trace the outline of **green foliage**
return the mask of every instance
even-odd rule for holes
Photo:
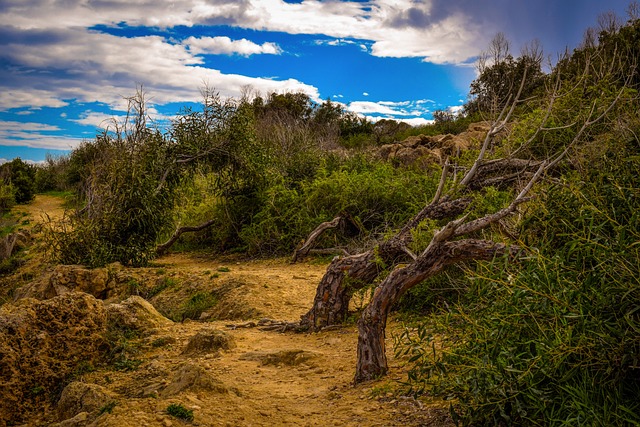
[[[19,157],[15,159],[0,166],[0,181],[3,187],[10,186],[9,188],[3,188],[1,196],[10,202],[10,195],[8,200],[8,192],[12,191],[15,202],[21,204],[30,202],[34,198],[36,187],[35,189],[36,167],[23,161]],[[2,202],[6,205],[7,201]]]
[[[116,401],[112,401],[107,403],[101,407],[98,413],[98,415],[103,415],[101,414],[107,413],[111,414],[117,403]]]
[[[193,411],[188,409],[181,404],[170,404],[166,410],[168,414],[182,420],[189,421],[193,421],[194,418]]]
[[[500,111],[506,104],[510,103],[522,87],[519,99],[528,99],[544,86],[545,76],[541,69],[542,51],[535,45],[516,59],[509,53],[509,44],[502,34],[498,34],[494,39],[489,49],[480,60],[480,74],[470,85],[470,99],[465,106],[466,113],[471,114],[482,112],[493,112]]]
[[[405,333],[397,347],[399,353],[407,355],[412,366],[408,381],[415,393],[429,392],[457,398],[459,403],[453,410],[464,424],[547,425],[634,425],[640,423],[640,378],[638,368],[640,360],[640,273],[639,220],[640,202],[637,141],[607,151],[598,169],[590,169],[580,176],[574,174],[548,189],[532,211],[524,226],[527,231],[522,242],[537,246],[529,249],[530,257],[518,264],[482,263],[470,278],[469,291],[451,313],[435,316],[415,331]]]
[[[215,305],[218,301],[218,297],[214,293],[208,292],[198,292],[190,297],[183,305],[180,311],[179,318],[175,319],[176,320],[184,321],[186,319],[191,319],[195,320],[199,319],[202,313]]]
[[[263,195],[262,209],[253,217],[251,223],[242,229],[240,235],[250,254],[263,254],[288,253],[319,224],[341,214],[350,217],[360,230],[346,230],[349,237],[349,232],[375,234],[400,225],[425,203],[425,195],[434,193],[438,177],[421,171],[399,170],[388,164],[370,161],[363,157],[358,157],[346,162],[334,164],[328,161],[313,181],[301,184],[300,189],[290,189],[281,184],[270,187]],[[321,239],[330,239],[319,243],[334,246],[345,243],[344,237],[334,233],[327,233]]]
[[[15,192],[13,186],[4,182],[0,179],[0,215],[2,215],[9,211],[16,203],[15,196]]]

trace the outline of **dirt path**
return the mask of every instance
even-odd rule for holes
[[[291,332],[263,331],[256,328],[229,328],[228,324],[241,324],[242,320],[202,322],[190,320],[161,328],[131,343],[139,349],[136,358],[141,361],[137,370],[119,371],[106,367],[78,376],[78,380],[99,385],[108,390],[116,404],[110,412],[106,411],[89,425],[122,427],[159,426],[166,427],[186,425],[217,426],[450,426],[445,403],[433,403],[395,396],[391,393],[397,380],[403,379],[402,363],[393,358],[391,332],[388,341],[391,372],[389,376],[378,381],[353,387],[352,382],[356,360],[357,329],[353,323],[331,331],[304,334]],[[257,321],[263,317],[280,320],[295,321],[310,307],[316,287],[326,268],[324,263],[307,263],[289,264],[288,259],[241,261],[186,254],[173,254],[157,260],[155,268],[167,275],[181,278],[181,286],[193,293],[200,291],[203,284],[219,281],[241,284],[238,292],[232,293],[234,302],[257,314],[250,320]],[[213,329],[224,331],[236,343],[235,348],[217,353],[185,355],[183,351],[191,338],[200,332]],[[25,210],[36,222],[45,211],[50,217],[60,217],[63,212],[58,197],[39,196]],[[166,408],[171,404],[181,404],[193,411],[194,419],[190,424],[169,415]],[[33,425],[50,425],[57,421],[55,413],[45,411],[33,420]],[[167,389],[183,383],[188,385],[169,394]],[[388,331],[399,331],[401,326],[391,321]]]
[[[352,381],[355,365],[357,330],[353,324],[331,331],[307,334],[264,331],[254,328],[229,329],[228,325],[244,322],[224,321],[202,322],[190,321],[171,325],[145,340],[141,368],[131,372],[95,372],[86,379],[108,388],[121,395],[112,412],[97,419],[97,426],[182,425],[165,412],[170,403],[179,403],[194,411],[194,424],[204,426],[415,426],[420,425],[449,426],[443,403],[431,405],[391,395],[395,380],[404,378],[400,364],[390,355],[391,375],[379,381],[354,387]],[[191,257],[187,255],[173,255],[159,260],[167,271],[196,275],[223,266],[230,271],[224,273],[226,280],[236,280],[245,284],[242,302],[270,318],[295,321],[307,310],[313,298],[316,286],[326,267],[322,264],[302,264],[290,265],[286,259],[232,263]],[[200,367],[218,383],[220,390],[215,391],[191,388],[172,396],[153,395],[153,391],[176,381],[175,375],[186,365]],[[186,356],[182,353],[190,338],[207,329],[223,330],[232,337],[238,347],[216,354]],[[171,343],[153,348],[153,341]],[[400,326],[394,323],[390,327],[397,330]]]
[[[24,205],[18,205],[13,208],[13,211],[21,215],[24,213],[29,217],[31,221],[38,223],[43,221],[46,214],[52,219],[60,219],[64,213],[64,208],[62,207],[63,201],[61,198],[48,195],[36,195],[33,201]]]

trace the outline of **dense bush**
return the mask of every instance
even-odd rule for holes
[[[263,254],[286,253],[292,251],[296,244],[305,239],[312,230],[322,222],[330,220],[339,215],[347,216],[364,235],[378,236],[387,231],[398,227],[425,204],[427,198],[435,192],[438,176],[421,171],[395,169],[390,165],[358,156],[338,166],[325,163],[325,167],[319,170],[318,175],[313,181],[304,183],[298,188],[291,189],[283,185],[272,186],[264,194],[262,208],[252,219],[251,223],[239,233],[250,253]],[[328,233],[324,244],[329,247],[345,245],[347,241],[344,234]]]
[[[13,191],[15,202],[19,204],[29,203],[34,198],[35,192],[35,180],[36,170],[34,166],[23,161],[19,157],[0,166],[0,179],[6,185],[10,185]]]
[[[640,263],[640,216],[640,159],[638,97],[634,84],[636,65],[626,52],[633,48],[638,20],[600,34],[600,44],[588,44],[560,63],[550,75],[561,78],[560,91],[546,125],[548,132],[534,133],[545,113],[535,101],[519,111],[510,138],[501,149],[518,146],[530,138],[530,145],[519,152],[543,158],[565,151],[567,161],[553,171],[555,175],[537,189],[536,199],[521,215],[519,244],[528,255],[515,263],[500,258],[490,263],[479,263],[466,271],[466,277],[455,276],[449,285],[462,291],[444,296],[446,304],[430,303],[431,317],[396,338],[396,354],[408,356],[410,368],[407,384],[415,394],[432,393],[452,400],[452,417],[465,425],[640,425]],[[422,287],[425,291],[442,284],[433,280]]]
[[[640,265],[639,230],[640,181],[637,176],[638,160],[631,158],[610,159],[608,171],[593,171],[589,181],[569,180],[550,188],[530,219],[530,239],[538,248],[528,248],[533,256],[521,263],[500,268],[496,264],[486,265],[470,277],[468,297],[455,307],[454,313],[422,328],[417,335],[406,334],[401,349],[411,355],[415,364],[410,374],[414,391],[431,390],[460,399],[456,410],[465,423],[523,425],[630,425],[640,423],[640,321]],[[454,340],[445,341],[440,348],[434,347],[437,335],[443,333],[452,338],[452,330],[458,331]]]

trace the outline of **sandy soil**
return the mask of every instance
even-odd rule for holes
[[[256,328],[229,328],[230,324],[244,324],[245,320],[239,320],[173,323],[131,343],[139,347],[136,358],[142,361],[138,369],[126,372],[107,367],[82,375],[78,380],[101,385],[111,392],[116,403],[111,412],[100,415],[91,426],[178,426],[182,425],[225,426],[451,426],[446,405],[442,402],[418,401],[392,394],[397,381],[406,378],[401,361],[393,359],[391,334],[401,326],[392,320],[388,328],[388,352],[391,374],[378,381],[356,386],[352,384],[356,359],[357,328],[353,323],[334,330],[317,333],[304,333],[265,331]],[[259,316],[279,320],[296,321],[311,307],[316,287],[326,268],[326,263],[305,262],[291,265],[287,259],[244,261],[186,254],[173,254],[157,260],[158,267],[179,277],[202,277],[218,271],[216,280],[236,281],[243,283],[242,292],[233,294],[242,304],[255,309]],[[182,353],[190,338],[203,330],[212,328],[225,331],[238,345],[234,348],[216,353],[189,356]],[[202,372],[220,383],[215,389],[191,387],[171,396],[165,396],[162,392],[185,364],[203,368]],[[59,199],[39,195],[34,202],[26,207],[34,218],[44,212],[51,216],[62,216]],[[296,363],[265,364],[259,360],[266,354],[276,354],[283,351],[302,352]],[[178,403],[194,411],[194,420],[189,423],[170,416],[166,410],[171,403]],[[33,418],[33,425],[48,425],[57,420],[53,412],[46,411]]]

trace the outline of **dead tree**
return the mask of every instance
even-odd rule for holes
[[[355,378],[356,383],[373,379],[385,374],[387,370],[387,362],[385,348],[385,328],[389,311],[406,291],[428,278],[438,274],[448,265],[473,260],[490,260],[499,256],[514,256],[521,250],[517,247],[485,240],[473,239],[453,240],[481,230],[515,212],[518,205],[527,200],[527,194],[546,168],[547,164],[543,162],[526,186],[507,208],[466,223],[466,216],[450,222],[435,234],[426,249],[408,266],[394,270],[376,288],[370,302],[364,310],[358,322],[359,334],[357,352],[357,364]]]
[[[403,261],[414,261],[417,257],[408,248],[412,241],[412,232],[425,219],[439,220],[458,217],[470,204],[471,198],[464,196],[455,199],[450,196],[440,197],[448,175],[448,162],[442,171],[440,184],[432,202],[426,206],[417,214],[393,237],[362,253],[345,257],[335,257],[318,285],[312,308],[301,319],[301,327],[314,331],[343,322],[347,316],[349,302],[354,292],[373,282],[383,270]],[[477,159],[456,188],[461,194],[472,188],[477,189],[492,184],[488,177],[493,171],[503,172],[508,169],[520,169],[520,173],[511,172],[510,176],[496,179],[514,180],[518,178],[521,172],[536,166],[536,162],[518,159],[502,159],[490,162],[484,160],[485,155],[508,123],[517,105],[526,77],[525,71],[516,96],[503,107],[496,120],[492,122],[483,142]]]

